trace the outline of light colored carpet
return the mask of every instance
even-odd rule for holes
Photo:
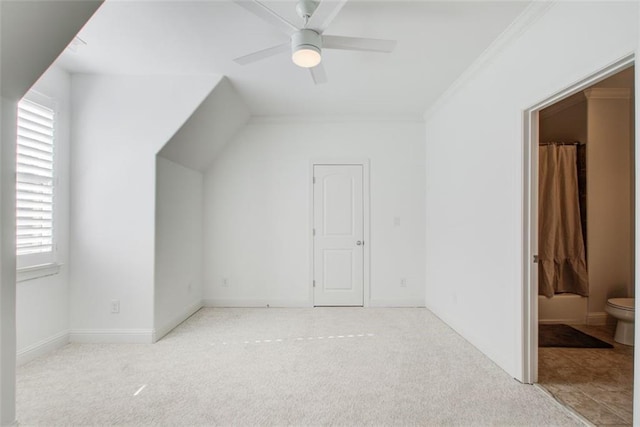
[[[308,309],[202,309],[155,345],[70,344],[58,351],[20,367],[17,376],[17,414],[21,425],[286,425],[581,425],[567,411],[536,387],[518,383],[425,309],[324,308]]]

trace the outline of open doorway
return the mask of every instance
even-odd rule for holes
[[[526,205],[524,265],[525,322],[523,378],[530,383],[539,383],[556,397],[594,423],[632,423],[633,347],[614,341],[616,318],[609,316],[608,302],[613,298],[633,298],[635,290],[635,150],[634,79],[633,58],[629,57],[612,65],[525,112],[525,179]],[[557,342],[558,337],[573,332],[596,338],[595,343]],[[597,340],[610,348],[573,348],[577,345],[597,346]],[[562,221],[549,221],[552,215],[563,216]],[[560,190],[553,180],[562,182]]]

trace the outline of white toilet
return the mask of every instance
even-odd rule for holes
[[[616,342],[627,345],[634,345],[634,331],[635,309],[635,298],[612,298],[607,301],[605,308],[607,313],[617,319],[617,324],[614,339]]]

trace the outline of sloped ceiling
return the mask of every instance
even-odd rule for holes
[[[246,124],[250,117],[249,109],[226,78],[222,78],[191,116],[161,150],[158,155],[191,169],[204,172],[219,152],[234,135]]]
[[[234,63],[233,58],[288,41],[288,37],[230,0],[176,1],[111,1],[105,3],[79,35],[87,43],[75,52],[65,51],[59,63],[72,72],[126,74],[211,74],[227,76],[254,115],[378,115],[386,117],[405,116],[419,117],[527,6],[527,1],[373,1],[349,0],[325,34],[394,39],[398,41],[396,50],[390,54],[323,50],[323,63],[330,81],[323,85],[314,85],[308,71],[294,66],[287,53],[245,66]],[[300,20],[295,14],[295,0],[278,1],[264,0],[265,4],[292,21]]]
[[[101,0],[95,1],[91,0],[21,1],[3,0],[0,4],[2,8],[0,27],[1,31],[0,46],[1,87],[3,96],[13,99],[20,99],[41,75],[49,67],[101,4]]]

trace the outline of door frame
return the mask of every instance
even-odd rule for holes
[[[314,222],[314,185],[313,181],[314,173],[314,167],[317,165],[337,166],[344,165],[357,165],[362,166],[363,172],[363,239],[365,243],[363,249],[363,307],[369,307],[370,295],[370,256],[371,250],[370,227],[370,162],[368,158],[312,158],[309,164],[309,224],[308,228],[309,248],[309,305],[314,308],[314,289],[313,285],[314,275],[314,238],[313,234]]]
[[[538,247],[538,152],[537,148],[539,119],[539,111],[593,85],[598,82],[634,65],[636,55],[630,54],[621,59],[597,71],[588,77],[569,86],[523,111],[523,245],[522,310],[522,382],[532,384],[538,382],[538,276],[533,259]],[[634,121],[639,111],[638,105],[640,101],[637,95],[639,88],[638,69],[635,73],[635,111]],[[634,171],[637,171],[639,144],[638,146],[638,129],[634,138],[636,156]],[[638,175],[636,175],[635,191],[636,209],[638,201]],[[637,228],[636,226],[635,246],[636,256],[640,253],[638,247]]]

